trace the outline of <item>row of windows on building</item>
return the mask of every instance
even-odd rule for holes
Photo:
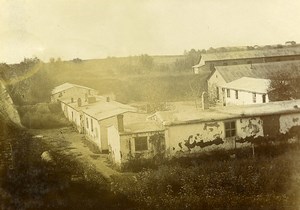
[[[256,93],[252,93],[252,99],[253,103],[256,103],[257,101],[257,95]],[[231,93],[230,89],[226,89],[226,94],[227,98],[230,98],[231,97]],[[235,99],[239,99],[239,92],[238,90],[234,90],[235,94]],[[266,94],[262,94],[262,103],[266,103]],[[217,87],[217,97],[218,101],[220,97],[219,94],[219,88]],[[223,91],[225,90],[223,89],[222,89]]]

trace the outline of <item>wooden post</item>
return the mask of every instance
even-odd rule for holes
[[[254,144],[252,142],[252,151],[253,159],[255,157],[255,153]]]

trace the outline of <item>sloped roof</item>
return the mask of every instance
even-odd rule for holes
[[[294,46],[292,47],[288,47],[273,49],[262,49],[252,50],[234,51],[228,52],[210,53],[206,53],[201,55],[201,60],[208,61],[227,60],[238,59],[253,58],[272,57],[279,56],[300,55],[300,46]]]
[[[87,87],[79,85],[69,83],[65,83],[56,87],[51,91],[52,95],[66,90],[71,88],[76,87],[87,89],[93,90],[92,89],[92,88]]]
[[[300,100],[288,100],[290,101],[268,102],[270,103],[258,104],[245,105],[231,106],[219,107],[211,108],[207,110],[201,110],[190,112],[180,112],[174,113],[173,121],[168,121],[166,120],[163,124],[166,126],[185,124],[189,124],[205,122],[220,121],[225,120],[242,118],[249,117],[263,116],[270,115],[279,114],[296,113],[300,113]]]
[[[238,79],[223,85],[221,87],[229,89],[230,89],[253,92],[258,93],[267,93],[268,87],[269,89],[270,80],[268,79],[253,78],[247,77],[243,77],[239,79]]]
[[[69,103],[68,99],[66,104],[69,106],[78,111],[81,111],[99,121],[105,119],[121,114],[128,112],[136,112],[136,108],[114,101],[110,101],[108,102],[101,97],[96,97],[96,102],[91,103],[83,102],[82,103],[79,107],[77,101],[72,102],[74,103]]]
[[[277,72],[282,72],[293,75],[298,73],[298,77],[300,74],[300,61],[284,61],[282,62],[270,62],[266,63],[248,64],[241,65],[219,66],[215,66],[215,71],[218,71],[222,76],[227,83],[243,77],[249,77],[256,78],[269,79],[273,77]]]
[[[148,132],[163,131],[164,129],[159,126],[158,125],[157,123],[149,121],[145,121],[143,122],[137,122],[124,125],[124,132],[122,133],[139,133]]]

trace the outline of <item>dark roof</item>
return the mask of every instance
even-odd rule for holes
[[[300,55],[300,46],[288,47],[273,49],[266,49],[252,50],[234,51],[228,52],[210,53],[202,54],[201,56],[201,60],[206,61],[228,60],[238,59],[253,58],[273,57],[280,56],[285,56]]]
[[[240,78],[245,77],[260,78],[265,79],[269,79],[273,77],[275,73],[280,72],[284,72],[284,73],[293,75],[298,74],[299,77],[300,75],[300,61],[285,61],[281,62],[273,62],[267,63],[249,64],[241,65],[219,66],[215,66],[215,71],[218,71],[222,76],[227,83]]]

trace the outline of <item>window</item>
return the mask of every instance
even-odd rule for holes
[[[219,87],[216,87],[217,100],[219,100]]]
[[[234,137],[236,134],[236,125],[235,121],[228,121],[230,122],[225,122],[225,136],[226,138],[230,137]]]
[[[135,151],[141,151],[148,150],[147,137],[136,137],[135,140]]]
[[[262,97],[262,102],[265,103],[266,103],[266,94],[263,94]]]
[[[253,99],[253,103],[256,103],[256,93],[253,93],[252,95]]]
[[[227,89],[227,98],[230,98],[230,89]]]
[[[93,133],[93,119],[91,117],[91,130]]]
[[[247,61],[247,64],[252,64],[252,61]]]
[[[86,125],[88,129],[89,127],[88,118],[86,118]]]
[[[235,90],[235,98],[238,99],[238,90]]]
[[[238,63],[237,62],[233,62],[233,65],[237,65]]]
[[[229,64],[226,62],[224,62],[223,65],[226,66]]]

